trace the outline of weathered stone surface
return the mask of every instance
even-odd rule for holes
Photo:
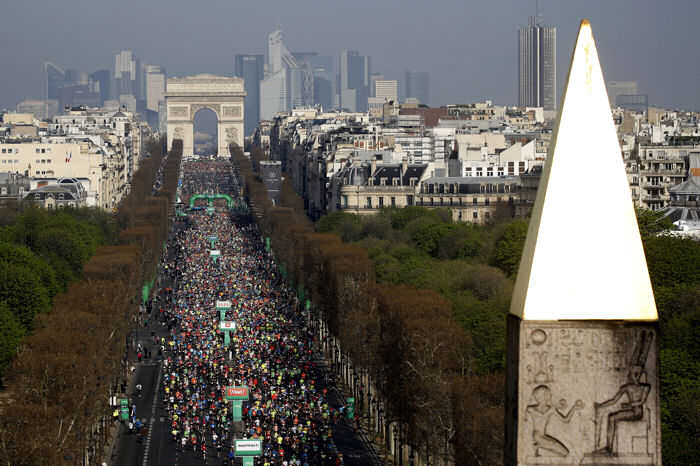
[[[508,318],[507,392],[506,397],[506,465],[565,465],[584,464],[607,465],[661,465],[661,438],[658,370],[658,324],[615,321],[524,321],[511,314]]]
[[[167,128],[168,148],[171,149],[173,139],[183,139],[183,155],[192,155],[194,146],[193,131],[193,120],[198,110],[205,108],[211,109],[217,115],[218,151],[219,155],[228,155],[229,145],[234,142],[243,148],[244,140],[244,113],[243,106],[245,94],[243,83],[243,79],[218,76],[206,74],[182,78],[168,78],[165,97],[167,108]]]

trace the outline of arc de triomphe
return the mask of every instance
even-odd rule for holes
[[[218,155],[229,156],[229,144],[235,141],[242,149],[244,140],[244,80],[240,78],[202,74],[183,78],[168,78],[165,96],[167,111],[167,144],[170,151],[174,139],[183,139],[183,155],[193,155],[194,151],[193,126],[193,120],[197,111],[203,108],[208,108],[214,111],[217,117],[218,141]]]

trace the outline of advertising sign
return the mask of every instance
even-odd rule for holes
[[[215,249],[211,249],[213,250],[210,250],[210,255],[214,257],[216,257],[220,256],[220,250]]]
[[[230,309],[232,304],[231,301],[216,301],[216,308],[217,310],[226,309],[224,310]]]
[[[249,400],[249,392],[247,386],[230,386],[226,388],[226,400]]]
[[[262,452],[262,440],[254,440],[242,439],[240,440],[235,440],[235,456],[260,456]]]
[[[237,328],[235,322],[231,321],[220,321],[220,324],[219,329],[222,331],[233,331]]]

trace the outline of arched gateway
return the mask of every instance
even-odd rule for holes
[[[229,145],[234,142],[243,148],[244,130],[244,80],[240,78],[203,74],[189,77],[168,79],[165,97],[167,109],[167,143],[170,151],[174,139],[183,139],[183,155],[193,155],[194,145],[193,133],[194,117],[198,110],[205,108],[211,109],[217,115],[218,143],[218,155],[229,156]]]

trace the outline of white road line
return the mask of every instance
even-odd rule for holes
[[[148,462],[148,457],[150,446],[150,442],[155,422],[155,413],[157,404],[156,404],[158,395],[161,378],[162,366],[159,365],[159,369],[157,375],[157,381],[156,386],[154,392],[153,403],[151,413],[151,417],[149,421],[149,426],[144,453],[143,466],[147,466]]]

